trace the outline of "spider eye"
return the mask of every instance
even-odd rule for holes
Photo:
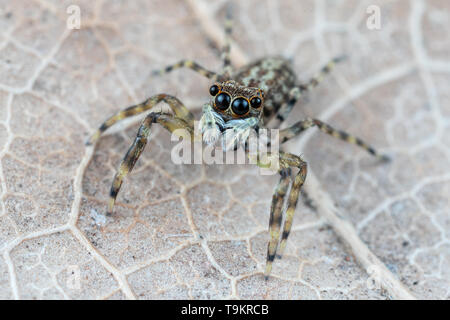
[[[238,98],[234,100],[232,104],[232,111],[237,115],[242,115],[246,114],[249,110],[249,104],[247,100],[243,98]]]
[[[215,105],[218,109],[222,110],[226,110],[229,107],[231,100],[230,96],[226,93],[221,93],[215,97]]]
[[[255,97],[251,99],[250,103],[252,107],[256,109],[260,107],[262,103],[262,101],[259,97]]]
[[[216,85],[212,85],[209,90],[209,92],[211,95],[212,96],[216,96],[219,92],[219,87]]]

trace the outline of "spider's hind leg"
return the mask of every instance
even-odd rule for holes
[[[228,4],[226,9],[225,28],[225,33],[224,44],[220,52],[220,57],[223,62],[223,69],[220,75],[212,71],[206,69],[196,62],[191,60],[182,60],[172,65],[168,65],[162,69],[153,71],[151,75],[161,75],[172,72],[177,69],[183,68],[187,68],[192,70],[204,76],[205,77],[214,81],[219,78],[226,78],[230,76],[232,72],[231,59],[230,61],[231,41],[231,36],[233,24],[232,13],[232,8],[230,4]]]
[[[233,27],[233,23],[232,8],[231,4],[228,4],[226,8],[226,15],[224,25],[224,34],[225,32],[224,44],[221,51],[221,59],[223,62],[223,69],[222,74],[231,75],[232,71],[231,61],[230,57],[231,49],[231,36]]]
[[[381,154],[361,139],[352,135],[351,135],[344,131],[338,130],[323,122],[319,120],[315,119],[305,119],[307,120],[300,121],[289,127],[280,131],[279,135],[280,143],[283,143],[297,136],[306,129],[316,126],[318,127],[320,131],[339,139],[358,146],[362,148],[368,152],[372,155],[384,161],[390,160],[390,158],[386,155]]]
[[[326,75],[332,71],[336,64],[344,60],[345,60],[345,56],[340,56],[333,59],[327,64],[321,68],[321,70],[306,83],[293,87],[290,92],[288,101],[280,108],[276,116],[277,122],[276,126],[280,125],[288,116],[299,99],[307,92],[318,86],[322,81]]]
[[[325,76],[329,74],[334,68],[336,64],[341,62],[345,60],[347,56],[339,56],[334,58],[321,68],[321,70],[306,83],[302,84],[298,86],[301,92],[303,93],[307,91],[309,91],[316,87],[321,83]]]

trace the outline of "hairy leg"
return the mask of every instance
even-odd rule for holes
[[[268,245],[265,272],[266,277],[270,274],[272,267],[273,262],[275,257],[280,235],[280,228],[282,220],[282,213],[284,202],[285,196],[289,186],[290,182],[290,177],[289,172],[285,170],[281,170],[280,173],[281,176],[272,198],[272,202],[270,212],[269,228],[270,238]]]
[[[224,45],[221,50],[221,59],[223,62],[223,68],[222,72],[220,76],[214,72],[206,69],[196,62],[191,60],[184,59],[172,65],[169,65],[159,70],[155,70],[151,73],[154,75],[161,75],[172,72],[177,69],[183,68],[187,68],[192,70],[214,81],[225,76],[225,79],[231,75],[232,69],[230,58],[232,25],[233,23],[231,5],[227,5],[227,10],[225,22],[225,41]]]
[[[298,168],[298,172],[295,177],[288,197],[288,205],[285,216],[285,220],[281,237],[280,250],[284,250],[285,245],[291,229],[294,214],[301,188],[306,178],[307,168],[306,162],[305,162],[298,156],[289,153],[281,152],[278,154],[279,160],[281,178],[275,190],[272,200],[270,220],[269,224],[270,238],[268,245],[268,248],[265,271],[265,278],[268,279],[277,250],[278,245],[280,242],[280,228],[282,220],[282,213],[285,197],[288,189],[291,168]],[[262,164],[258,163],[258,165],[263,166]]]
[[[381,159],[385,161],[390,159],[388,156],[380,154],[372,147],[359,138],[351,135],[343,131],[335,129],[329,125],[319,120],[315,119],[305,119],[307,120],[300,121],[289,127],[280,131],[279,137],[280,139],[280,143],[283,143],[289,140],[298,135],[305,130],[314,126],[316,126],[323,132],[334,137],[347,142],[358,146],[362,148],[374,156]]]
[[[152,75],[162,75],[170,72],[177,69],[183,68],[187,68],[192,70],[209,79],[210,79],[214,80],[217,76],[218,75],[214,72],[210,71],[203,67],[199,64],[194,61],[190,60],[182,60],[172,65],[166,66],[165,68],[158,70],[153,71]]]
[[[223,68],[222,75],[228,75],[230,76],[232,72],[231,59],[230,61],[231,43],[231,37],[233,24],[232,11],[231,5],[227,5],[226,12],[226,16],[224,25],[225,33],[225,38],[224,45],[221,51],[221,59],[223,62]]]
[[[333,69],[337,63],[344,61],[347,58],[344,56],[340,56],[334,58],[324,66],[323,66],[319,72],[306,83],[302,84],[299,85],[299,88],[302,93],[310,90],[316,87],[321,83],[325,76],[329,74]]]
[[[177,117],[182,119],[191,126],[193,126],[194,118],[193,114],[184,106],[180,100],[173,96],[168,95],[164,94],[159,94],[149,98],[143,102],[139,104],[128,107],[112,116],[105,121],[100,127],[91,137],[86,144],[92,144],[96,142],[104,131],[105,131],[120,120],[137,115],[151,109],[156,105],[161,102],[166,102]]]
[[[301,188],[306,178],[307,171],[307,167],[306,162],[303,161],[298,164],[299,168],[299,172],[295,177],[289,194],[288,201],[288,206],[286,210],[285,218],[282,235],[277,257],[281,259],[285,249],[288,237],[290,233],[293,221],[295,211],[298,201]]]
[[[290,92],[290,96],[288,102],[283,105],[279,110],[277,114],[276,118],[279,122],[274,126],[278,126],[286,119],[296,103],[306,92],[311,90],[320,84],[324,77],[331,72],[335,65],[345,59],[345,57],[337,57],[333,59],[327,64],[321,68],[319,72],[305,84],[301,84],[293,88]]]
[[[173,132],[178,129],[184,129],[188,131],[193,138],[193,127],[180,118],[175,117],[171,114],[157,113],[152,112],[143,120],[133,143],[127,152],[121,163],[112,183],[107,213],[109,216],[113,211],[113,209],[117,195],[121,187],[124,178],[129,174],[146,146],[152,123],[158,123],[171,132]]]

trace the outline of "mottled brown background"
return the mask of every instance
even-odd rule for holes
[[[234,166],[175,166],[170,160],[169,134],[156,128],[152,140],[120,194],[115,217],[101,222],[113,173],[136,132],[137,121],[102,138],[93,155],[83,142],[109,114],[159,92],[175,94],[191,108],[198,110],[207,97],[208,81],[186,69],[158,78],[151,78],[150,71],[183,58],[192,58],[216,71],[220,63],[213,44],[223,36],[210,31],[222,25],[225,1],[182,0],[146,1],[0,0],[0,299],[57,299],[176,298],[211,299],[232,298],[295,299],[387,299],[396,297],[393,289],[374,287],[372,269],[363,267],[351,243],[335,233],[337,226],[326,219],[317,205],[319,188],[332,200],[335,212],[353,225],[360,240],[416,298],[450,298],[450,94],[450,3],[446,0],[406,0],[388,1],[326,0],[240,1],[234,6],[235,20],[234,39],[238,49],[232,58],[239,63],[269,54],[282,54],[293,59],[300,79],[306,80],[332,57],[344,53],[350,56],[305,100],[298,104],[290,121],[311,115],[358,135],[395,158],[391,164],[380,164],[358,149],[314,131],[290,143],[288,150],[304,156],[321,187],[306,185],[313,207],[309,207],[300,201],[285,259],[276,261],[271,280],[264,282],[261,273],[264,268],[270,200],[276,177],[261,177],[255,168]],[[66,29],[67,7],[73,3],[81,7],[81,30]],[[366,8],[373,4],[381,7],[381,30],[368,30]],[[79,273],[80,283],[71,282]]]

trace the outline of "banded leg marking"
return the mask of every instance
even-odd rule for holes
[[[209,79],[214,79],[218,76],[217,75],[216,73],[206,69],[196,62],[191,60],[182,60],[172,65],[166,66],[165,68],[158,70],[154,70],[152,73],[153,76],[162,75],[168,73],[177,69],[183,68],[187,68],[192,70]]]
[[[345,60],[347,58],[344,56],[340,56],[332,59],[329,63],[322,67],[320,71],[306,83],[305,84],[301,84],[300,83],[299,88],[302,93],[310,90],[316,87],[321,83],[325,76],[329,74],[334,68],[336,64]]]
[[[300,193],[301,188],[303,185],[306,178],[307,171],[307,167],[306,162],[302,162],[299,167],[299,171],[295,177],[289,194],[288,201],[288,206],[286,211],[285,218],[282,235],[277,257],[281,259],[285,249],[288,237],[290,233],[293,221],[295,211],[298,201]]]
[[[165,94],[158,94],[147,99],[143,102],[139,104],[128,107],[112,116],[105,121],[100,127],[91,137],[87,142],[88,145],[95,143],[98,140],[102,133],[119,121],[124,119],[130,117],[137,115],[148,110],[149,110],[162,101],[166,102],[177,117],[185,120],[188,124],[193,126],[194,121],[194,117],[192,113],[184,106],[180,100],[173,96]]]
[[[335,129],[329,125],[319,120],[315,119],[305,119],[307,120],[300,121],[288,128],[281,130],[279,135],[281,144],[289,140],[298,135],[305,130],[314,126],[316,126],[323,132],[334,137],[347,142],[358,146],[362,148],[368,152],[372,155],[384,161],[391,160],[388,156],[379,153],[372,147],[359,138],[351,135],[346,132],[339,130]]]
[[[320,84],[326,75],[332,71],[336,64],[346,59],[344,55],[333,59],[327,64],[323,66],[317,75],[312,78],[305,84],[301,84],[291,90],[290,95],[289,101],[282,106],[279,110],[276,117],[279,121],[278,125],[286,119],[296,103],[306,92],[311,90]]]
[[[285,196],[289,186],[290,182],[290,175],[284,171],[280,171],[281,176],[272,198],[272,202],[270,212],[269,228],[270,238],[268,245],[265,271],[265,275],[266,279],[267,279],[272,269],[272,265],[275,258],[277,248],[280,236],[280,228],[282,220],[282,213],[284,202]]]
[[[290,92],[288,102],[282,105],[277,113],[276,118],[277,122],[274,127],[277,127],[287,118],[289,114],[292,110],[294,106],[300,98],[302,96],[302,92],[299,87],[294,87]]]
[[[282,212],[285,198],[290,181],[290,172],[291,168],[298,168],[299,170],[294,179],[288,198],[288,204],[285,216],[285,220],[281,237],[280,249],[282,254],[292,226],[293,217],[298,200],[301,188],[306,178],[307,167],[306,163],[298,156],[289,153],[279,152],[279,162],[281,169],[280,173],[281,177],[273,196],[272,200],[270,220],[269,225],[270,237],[268,248],[265,271],[265,279],[267,280],[272,269],[272,265],[276,254],[278,245],[280,242],[280,228],[282,220]]]
[[[121,163],[117,172],[114,177],[110,192],[107,214],[108,215],[112,214],[116,198],[125,177],[130,173],[145,147],[147,142],[152,123],[158,123],[171,132],[173,132],[177,129],[187,129],[193,138],[193,128],[182,119],[173,116],[173,115],[161,113],[150,113],[142,122],[135,139]]]
[[[231,59],[230,61],[231,43],[231,37],[233,26],[232,9],[230,4],[228,4],[226,10],[226,16],[224,25],[225,37],[224,45],[221,51],[221,59],[223,62],[223,68],[222,75],[226,75],[230,76],[232,72]]]

